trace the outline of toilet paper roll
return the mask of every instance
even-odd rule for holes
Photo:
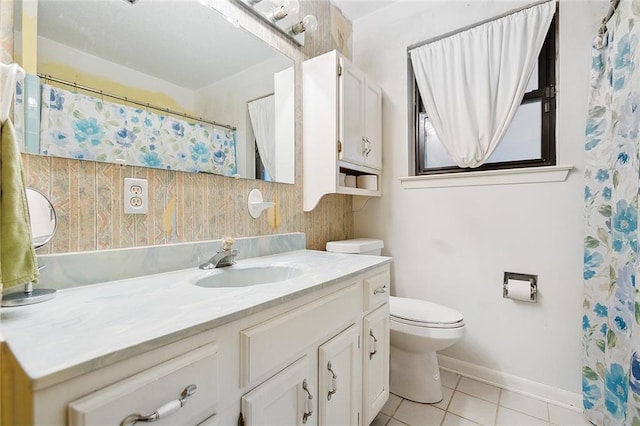
[[[345,184],[346,174],[344,173],[339,173],[339,186],[343,186],[344,188]]]
[[[359,188],[371,190],[377,190],[377,176],[375,175],[361,175],[357,176],[357,187]]]
[[[352,175],[347,175],[345,178],[345,186],[348,187],[356,187],[356,176]]]
[[[508,279],[507,284],[507,297],[513,299],[527,301],[531,301],[531,284],[529,281]]]

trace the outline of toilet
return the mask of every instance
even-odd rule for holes
[[[465,328],[463,315],[453,309],[434,303],[418,299],[390,296],[389,304],[390,316],[390,392],[401,397],[420,403],[437,403],[443,398],[439,369],[436,352],[451,346],[463,337]],[[332,252],[375,255],[380,255],[383,244],[382,240],[365,238],[327,242],[326,250]]]

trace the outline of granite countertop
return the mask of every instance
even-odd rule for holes
[[[205,271],[193,268],[153,275],[59,290],[54,300],[27,306],[0,309],[2,334],[6,342],[36,389],[47,387],[93,370],[97,366],[105,366],[198,333],[230,322],[309,293],[361,272],[390,262],[392,258],[375,256],[353,255],[307,250],[297,250],[268,256],[240,260],[236,267],[263,266],[288,266],[302,269],[302,274],[286,281],[247,287],[227,288],[204,288],[192,284],[198,279],[218,271]]]

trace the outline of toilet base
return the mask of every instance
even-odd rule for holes
[[[423,353],[411,353],[391,346],[390,351],[390,392],[394,394],[409,400],[421,403],[436,403],[442,400],[443,396],[440,377],[440,373],[436,354],[434,351]]]

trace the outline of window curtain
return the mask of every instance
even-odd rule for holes
[[[486,161],[499,143],[521,103],[528,81],[535,66],[556,7],[554,0],[520,11],[416,48],[409,52],[418,88],[428,115],[440,140],[458,166],[466,168],[478,167]]]
[[[275,161],[276,157],[275,136],[275,108],[274,95],[271,95],[252,101],[248,103],[250,118],[252,125],[257,146],[264,166],[272,180],[276,179]]]
[[[638,267],[638,193],[640,189],[640,89],[637,83],[640,79],[638,43],[640,39],[640,13],[635,2],[623,0],[608,24],[608,30],[602,44],[597,37],[592,50],[591,83],[585,134],[585,183],[584,196],[585,208],[583,329],[583,356],[582,379],[583,401],[586,417],[593,423],[599,425],[640,425],[640,299],[636,278]]]

